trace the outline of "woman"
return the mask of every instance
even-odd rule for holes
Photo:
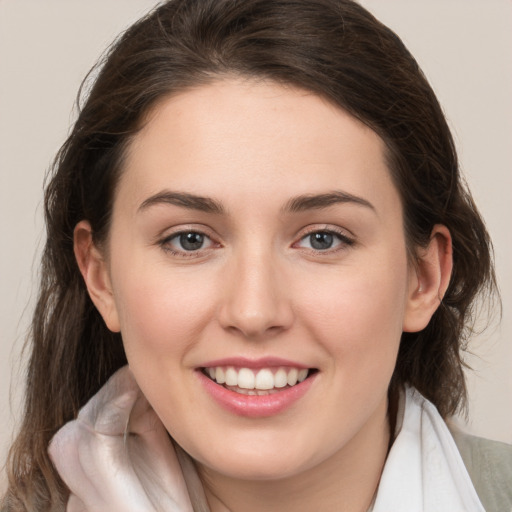
[[[494,445],[484,446],[496,469],[496,475],[479,474],[479,461],[463,460],[442,420],[464,405],[465,390],[459,351],[465,340],[471,307],[478,292],[495,287],[488,235],[470,196],[461,183],[452,139],[435,96],[401,41],[357,4],[346,1],[180,1],[170,1],[128,30],[110,52],[66,144],[61,149],[46,196],[48,234],[41,294],[35,316],[25,423],[11,454],[11,484],[4,505],[12,510],[110,510],[312,510],[474,510],[510,508],[506,461],[492,456]],[[461,453],[477,454],[472,441],[459,442]]]

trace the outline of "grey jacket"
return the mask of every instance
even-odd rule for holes
[[[459,431],[451,431],[474,486],[486,512],[512,512],[512,446],[505,443],[489,440],[469,435]]]

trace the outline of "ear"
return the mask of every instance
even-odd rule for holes
[[[418,332],[427,326],[432,316],[439,306],[449,285],[453,265],[452,242],[449,230],[444,225],[435,225],[432,231],[429,244],[426,248],[420,248],[417,254],[416,265],[411,267],[409,280],[408,295],[403,325],[403,332]]]
[[[103,318],[108,328],[115,333],[120,331],[119,320],[116,307],[107,263],[104,258],[101,252],[94,244],[92,238],[92,229],[88,221],[81,221],[76,226],[74,230],[74,252],[79,268],[84,280],[90,297]]]

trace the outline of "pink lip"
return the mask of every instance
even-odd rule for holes
[[[253,418],[261,418],[268,417],[279,414],[296,402],[306,394],[318,374],[314,373],[302,382],[291,387],[272,394],[262,396],[254,395],[243,395],[230,390],[215,382],[198,370],[196,372],[201,383],[206,391],[221,407],[234,414],[241,416]],[[232,358],[227,365],[232,366],[236,366],[247,367],[246,362],[242,365],[234,364]],[[227,363],[217,364],[210,366],[222,366]],[[280,366],[295,366],[288,364],[282,364],[281,362]]]

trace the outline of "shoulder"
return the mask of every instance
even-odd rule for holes
[[[469,435],[456,429],[451,429],[451,432],[477,493],[487,512],[499,512],[512,510],[512,445]]]

